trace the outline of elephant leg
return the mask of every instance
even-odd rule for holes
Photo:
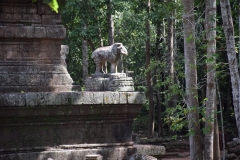
[[[106,60],[103,64],[103,71],[106,73],[108,73],[108,67],[107,69],[108,64],[107,66],[107,62]]]
[[[96,70],[95,73],[101,73],[102,67],[101,62],[97,61],[95,61],[96,66]]]
[[[100,65],[100,71],[101,73],[105,73],[104,70],[104,66],[105,62],[101,62]]]
[[[117,73],[117,67],[115,63],[111,63],[111,73]]]

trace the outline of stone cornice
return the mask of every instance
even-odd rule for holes
[[[32,106],[65,105],[77,105],[88,104],[86,105],[97,104],[105,105],[112,104],[144,104],[145,102],[145,94],[142,92],[54,92],[56,93],[50,92],[29,92],[25,93],[12,93],[0,94],[0,107],[9,106]]]
[[[62,26],[61,25],[59,26],[22,26],[21,27],[17,26],[0,26],[0,38],[27,38],[46,39],[64,39],[66,36],[66,29]]]

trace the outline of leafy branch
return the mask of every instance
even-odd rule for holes
[[[58,13],[58,10],[59,6],[57,0],[43,0],[44,3],[49,5],[52,9],[54,11],[57,13]],[[32,0],[32,2],[36,2],[38,0]]]

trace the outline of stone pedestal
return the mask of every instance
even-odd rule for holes
[[[138,92],[61,92],[57,93],[45,92],[31,92],[26,93],[10,93],[0,94],[0,160],[10,159],[8,157],[23,156],[22,160],[34,160],[28,157],[35,156],[39,160],[45,160],[47,155],[54,155],[56,160],[60,153],[68,157],[69,150],[73,150],[73,154],[82,152],[84,156],[92,152],[93,148],[97,150],[97,153],[103,153],[104,160],[108,158],[113,150],[116,153],[114,160],[126,158],[130,154],[134,154],[128,149],[133,148],[132,137],[132,126],[133,118],[136,117],[141,108],[142,104],[145,103],[145,94]],[[78,155],[71,155],[74,157]]]
[[[134,85],[132,77],[126,77],[126,74],[124,73],[110,73],[108,74],[92,74],[91,77],[87,78],[85,82],[85,90],[88,91],[117,91],[122,92],[127,91],[129,92],[134,91]]]

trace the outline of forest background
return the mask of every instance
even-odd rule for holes
[[[239,2],[235,0],[181,0],[133,0],[129,1],[125,0],[45,0],[56,12],[58,7],[57,1],[60,5],[60,10],[64,24],[67,29],[67,37],[63,44],[69,45],[70,51],[66,59],[69,72],[75,84],[83,86],[84,91],[84,81],[90,74],[94,73],[94,65],[91,54],[96,48],[113,44],[115,42],[121,42],[127,48],[129,53],[128,57],[124,57],[118,67],[120,72],[134,73],[135,90],[145,92],[147,97],[146,104],[142,107],[141,112],[135,120],[133,128],[135,132],[145,131],[148,137],[159,136],[159,137],[168,136],[170,131],[172,138],[185,134],[189,136],[190,144],[190,159],[203,159],[203,150],[205,159],[219,159],[219,146],[215,146],[218,141],[219,132],[223,132],[230,139],[240,136],[240,104],[239,89],[240,85],[239,74],[239,59],[240,7]],[[204,140],[204,149],[201,147]]]

